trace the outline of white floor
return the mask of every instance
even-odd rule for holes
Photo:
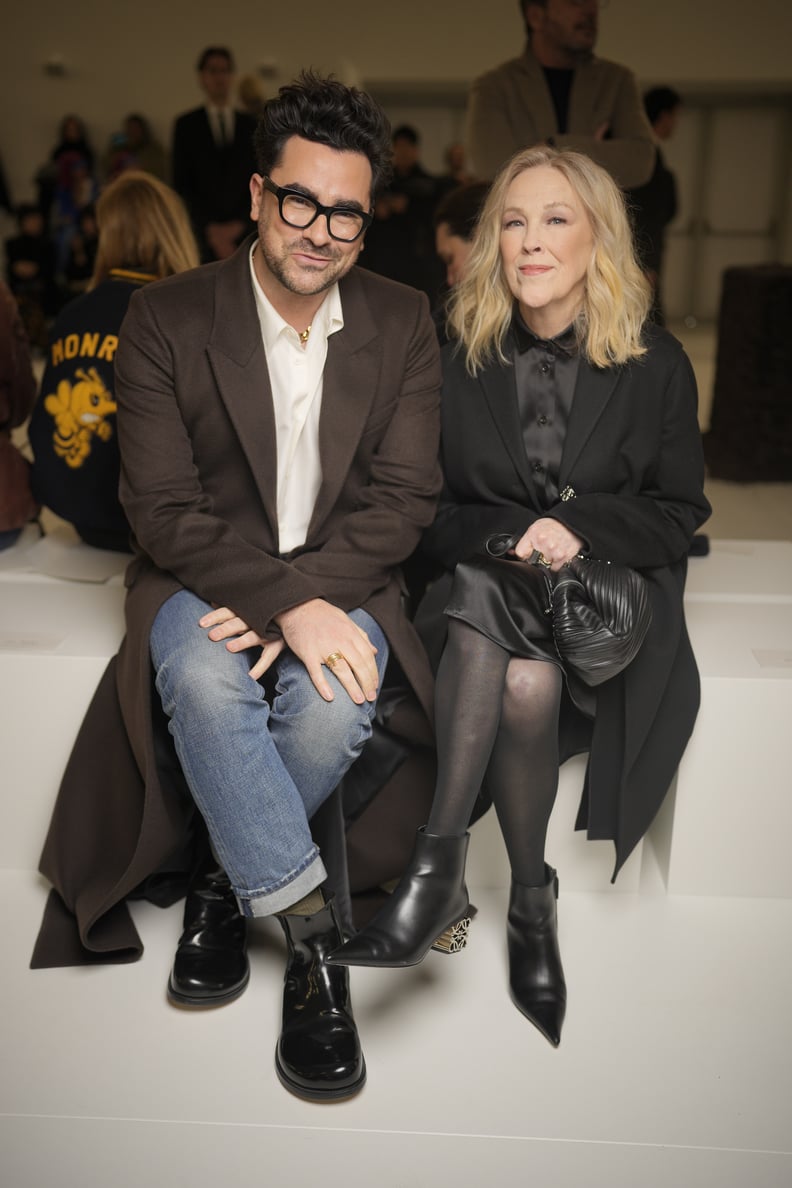
[[[22,629],[36,674],[22,694],[16,678],[13,706],[6,690],[4,718],[23,760],[5,763],[0,793],[0,911],[5,950],[0,979],[0,1188],[185,1188],[221,1184],[236,1188],[513,1188],[791,1188],[792,1167],[792,898],[745,896],[770,851],[783,855],[785,842],[768,811],[764,847],[750,840],[732,885],[746,897],[668,894],[657,861],[663,845],[644,844],[631,876],[613,888],[564,855],[561,865],[560,929],[570,997],[562,1044],[556,1052],[513,1008],[507,996],[504,927],[506,889],[490,877],[498,862],[492,822],[475,828],[470,868],[473,898],[479,908],[468,949],[453,958],[434,954],[413,971],[353,971],[355,1011],[368,1063],[369,1081],[357,1099],[329,1106],[305,1104],[283,1091],[274,1074],[273,1053],[278,1031],[284,945],[276,924],[260,922],[252,939],[252,984],[238,1003],[208,1013],[173,1010],[163,993],[180,925],[180,905],[164,912],[142,903],[132,907],[146,947],[140,963],[30,972],[28,964],[47,890],[31,866],[63,758],[30,708],[50,696],[69,735],[102,657],[85,655],[86,688],[73,661],[47,662],[47,641],[28,626],[40,618],[26,593],[23,616],[6,613],[0,639],[6,679],[22,661],[7,642]],[[711,483],[713,555],[691,562],[691,618],[701,618],[720,587],[729,585],[727,601],[768,605],[763,621],[787,604],[787,555],[780,545],[766,552],[762,580],[735,581],[735,563],[751,564],[749,540],[792,540],[791,487]],[[707,417],[713,335],[682,332],[702,388],[702,426]],[[690,771],[709,770],[700,745],[690,753]],[[775,774],[782,797],[790,782],[781,762]],[[740,786],[749,813],[760,789]],[[722,679],[716,671],[705,679],[707,689]]]
[[[164,988],[181,913],[137,904],[134,913],[147,945],[143,959],[134,965],[31,972],[25,968],[45,895],[44,886],[28,871],[0,875],[5,943],[0,1155],[4,1188],[129,1188],[214,1183],[365,1188],[442,1185],[529,1185],[540,1174],[555,1186],[777,1188],[792,1183],[790,1033],[792,901],[667,896],[660,893],[562,893],[560,920],[570,1000],[562,1044],[556,1051],[512,1007],[505,988],[504,890],[481,891],[468,950],[452,958],[434,954],[413,971],[354,971],[355,1010],[368,1062],[368,1084],[355,1100],[330,1106],[305,1104],[284,1093],[273,1073],[284,947],[275,927],[263,923],[252,944],[252,984],[238,1003],[210,1012],[175,1011],[166,1004]]]

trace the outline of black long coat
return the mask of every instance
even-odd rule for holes
[[[699,705],[699,678],[684,620],[683,599],[687,555],[692,536],[711,512],[703,491],[703,463],[694,374],[680,343],[661,328],[646,326],[647,355],[625,366],[597,369],[581,360],[559,473],[558,490],[572,489],[575,496],[542,510],[523,445],[513,367],[494,361],[474,378],[466,372],[463,353],[450,345],[444,349],[444,383],[442,403],[442,455],[445,483],[436,520],[424,537],[424,549],[450,571],[464,558],[482,549],[489,534],[523,532],[542,514],[556,518],[586,542],[592,556],[632,566],[647,576],[653,615],[651,628],[638,656],[623,674],[599,687],[587,775],[578,823],[594,839],[613,839],[616,849],[615,875],[649,826],[665,795],[692,730]]]

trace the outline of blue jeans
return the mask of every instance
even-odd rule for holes
[[[150,647],[158,690],[187,783],[205,821],[217,856],[224,867],[245,916],[268,916],[295,903],[323,881],[327,875],[309,827],[309,820],[335,788],[370,736],[375,703],[355,704],[340,684],[332,702],[325,702],[314,687],[302,662],[287,650],[276,659],[277,681],[271,706],[262,685],[248,675],[259,649],[232,654],[223,642],[214,642],[197,622],[212,607],[184,589],[170,597],[159,610],[151,632]],[[388,644],[378,624],[364,611],[356,608],[349,617],[365,630],[377,650],[376,660],[381,682],[388,656]]]

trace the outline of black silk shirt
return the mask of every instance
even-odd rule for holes
[[[578,374],[579,356],[575,332],[571,326],[555,338],[547,340],[539,338],[526,327],[517,311],[512,322],[512,357],[524,448],[531,467],[533,480],[543,508],[548,508],[559,499],[558,480],[562,453]]]

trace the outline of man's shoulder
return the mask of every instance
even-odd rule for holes
[[[206,110],[204,106],[199,106],[182,113],[176,116],[174,122],[174,129],[184,130],[199,124],[206,118]]]
[[[607,77],[613,80],[625,80],[634,78],[634,73],[630,68],[622,64],[593,55],[589,60],[578,67],[578,71],[585,71],[593,75],[598,75],[604,78]]]
[[[173,313],[183,325],[196,315],[197,309],[212,308],[217,274],[221,262],[213,262],[147,284],[133,294],[130,303],[133,308],[143,303],[148,306],[158,319]]]
[[[425,295],[411,286],[390,279],[361,266],[356,266],[338,283],[342,298],[361,295],[368,303],[373,314],[377,316],[378,310],[384,306],[389,310],[396,306],[417,308],[425,300]]]
[[[538,68],[538,63],[530,51],[525,51],[521,55],[507,60],[489,69],[474,79],[473,85],[474,89],[498,89],[512,85],[521,78],[526,78],[535,73]]]

